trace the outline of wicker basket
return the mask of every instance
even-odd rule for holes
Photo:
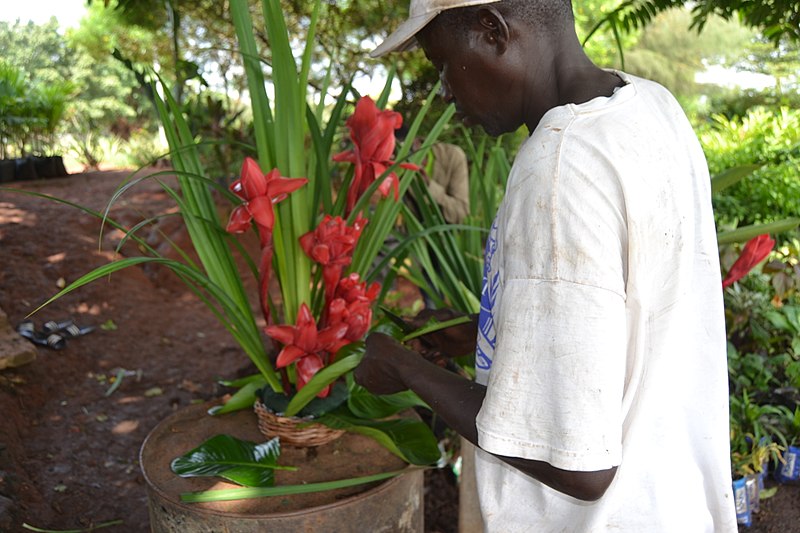
[[[258,418],[258,427],[262,434],[269,438],[280,436],[280,443],[300,447],[312,447],[324,445],[340,437],[345,431],[330,428],[322,424],[316,423],[309,423],[308,419],[278,416],[268,409],[261,401],[257,400],[253,406]]]

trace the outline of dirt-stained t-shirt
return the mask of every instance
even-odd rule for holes
[[[486,249],[485,281],[479,324],[477,379],[489,388],[477,421],[479,436],[476,469],[481,509],[488,531],[505,532],[733,532],[737,530],[731,487],[725,329],[717,244],[710,197],[710,180],[702,150],[681,108],[667,90],[652,82],[617,72],[626,83],[611,96],[549,110],[517,155]],[[536,460],[570,471],[595,471],[619,467],[606,494],[596,502],[582,502],[546,486],[483,451]]]

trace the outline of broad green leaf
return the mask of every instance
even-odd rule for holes
[[[297,412],[291,415],[286,414],[290,404],[291,398],[281,393],[276,393],[268,388],[263,388],[260,392],[261,401],[274,412],[282,416],[312,417],[316,418],[334,410],[346,402],[348,394],[347,386],[341,382],[337,382],[333,386],[328,396],[323,399],[311,394],[310,401]],[[301,391],[305,391],[305,386]]]
[[[784,314],[778,311],[771,310],[764,313],[765,318],[767,318],[775,328],[785,331],[790,332],[792,331],[792,327],[787,318]]]
[[[409,463],[419,465],[427,465],[435,463],[440,459],[441,455],[436,438],[428,426],[421,421],[408,418],[375,421],[355,417],[345,408],[341,408],[320,418],[319,422],[335,429],[340,429],[365,435],[374,439],[393,453]]]
[[[354,385],[350,392],[350,396],[348,400],[348,406],[353,415],[360,418],[369,419],[380,419],[388,417],[410,408],[417,407],[430,408],[413,391],[406,391],[390,395],[374,395],[359,385]]]
[[[219,501],[223,501],[302,494],[332,490],[360,485],[388,479],[405,473],[409,470],[396,471],[336,481],[258,488],[247,488],[207,491],[181,494],[181,501],[195,503]]]
[[[218,435],[211,438],[196,448],[173,460],[171,464],[172,471],[182,477],[194,477],[217,476],[245,486],[254,487],[266,487],[274,485],[274,469],[294,469],[290,467],[282,467],[276,464],[281,451],[278,437],[264,443],[258,444],[238,439],[229,435]]]

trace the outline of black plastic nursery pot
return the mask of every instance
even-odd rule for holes
[[[6,183],[11,182],[15,180],[16,170],[16,164],[14,160],[8,160],[4,159],[0,161],[0,183]]]
[[[187,503],[180,500],[181,493],[237,487],[218,478],[181,478],[170,470],[172,459],[198,446],[214,435],[225,434],[254,442],[264,442],[252,410],[212,417],[206,413],[211,403],[183,408],[162,421],[147,437],[140,451],[140,463],[146,484],[151,529],[153,533],[232,531],[239,533],[272,532],[314,532],[361,533],[367,531],[389,531],[401,533],[423,532],[424,528],[423,492],[424,478],[422,470],[410,468],[378,443],[364,436],[348,433],[331,443],[314,448],[296,448],[283,445],[279,464],[297,467],[297,471],[276,471],[276,485],[292,485],[353,478],[406,469],[405,473],[385,481],[362,486],[319,493],[206,503]]]

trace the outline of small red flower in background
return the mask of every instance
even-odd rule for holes
[[[335,353],[340,340],[347,332],[347,325],[343,323],[337,324],[318,330],[316,322],[308,306],[304,302],[300,307],[295,325],[272,325],[265,328],[267,335],[284,346],[277,358],[276,367],[283,368],[296,361],[298,374],[297,390],[301,389],[313,376],[317,371],[324,367],[323,353]],[[326,397],[330,390],[327,386],[318,396]]]
[[[317,228],[299,238],[301,247],[308,256],[323,267],[322,274],[325,287],[326,302],[330,302],[345,267],[351,263],[353,252],[364,227],[368,221],[359,214],[351,227],[340,217],[332,217],[327,214]]]
[[[752,239],[746,243],[740,255],[731,268],[722,283],[723,288],[727,287],[731,285],[742,278],[760,262],[767,257],[775,245],[775,241],[767,234],[763,234]]]
[[[394,131],[402,125],[402,117],[399,113],[388,110],[379,110],[370,97],[362,97],[357,103],[353,114],[347,121],[351,139],[354,145],[354,149],[334,155],[333,160],[339,162],[345,161],[355,164],[354,177],[347,194],[346,213],[350,213],[359,197],[364,194],[368,187],[390,167],[395,164],[391,159],[395,146]],[[394,192],[395,200],[399,197],[399,183],[396,173],[389,173],[378,188],[383,197],[388,196],[390,190]],[[404,162],[400,167],[413,170],[419,170],[419,166]]]
[[[244,159],[241,178],[233,182],[230,189],[245,202],[238,206],[233,211],[226,229],[232,233],[242,233],[249,229],[251,221],[255,221],[260,233],[262,247],[270,241],[274,224],[274,217],[273,204],[285,199],[288,195],[303,186],[309,181],[305,178],[287,178],[280,176],[280,172],[276,168],[264,175],[256,161],[249,157]]]

